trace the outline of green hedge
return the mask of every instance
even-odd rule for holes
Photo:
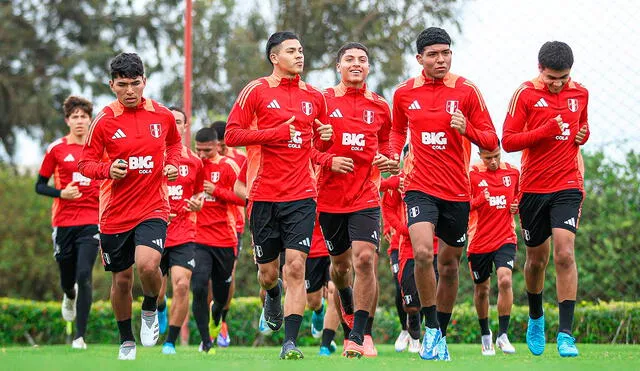
[[[0,298],[0,345],[19,344],[27,344],[29,336],[39,344],[59,344],[65,342],[65,323],[61,317],[60,302],[40,302],[7,298]],[[574,324],[574,334],[580,343],[640,343],[640,302],[616,302],[593,304],[582,302],[577,306]],[[260,299],[251,297],[233,299],[231,310],[227,318],[233,343],[237,345],[280,344],[283,334],[282,330],[268,337],[260,336],[257,330],[260,307]],[[86,339],[88,343],[117,343],[118,339],[116,324],[108,301],[100,301],[93,304]],[[456,343],[474,343],[479,341],[479,327],[474,307],[468,304],[460,304],[456,306],[448,332],[449,341]],[[379,343],[392,343],[400,331],[395,309],[390,311],[380,307],[375,317],[374,332],[375,340]],[[524,342],[528,309],[522,306],[514,306],[511,318],[510,337],[513,342]],[[553,342],[557,329],[557,309],[550,306],[545,306],[549,340]],[[318,340],[311,338],[309,329],[311,313],[307,311],[303,320],[299,342],[302,345],[318,344]],[[190,322],[191,335],[190,344],[199,344],[199,337],[193,318]],[[134,329],[139,329],[140,301],[135,301],[134,306]],[[492,319],[492,326],[497,332],[497,317],[496,308],[492,306],[490,315]],[[337,338],[340,339],[342,331],[338,330]]]

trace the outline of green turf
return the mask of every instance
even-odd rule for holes
[[[143,370],[147,371],[166,370],[179,371],[212,370],[221,371],[242,370],[252,371],[279,370],[318,370],[331,371],[346,370],[350,371],[379,369],[390,370],[437,369],[509,371],[524,370],[603,370],[616,369],[620,371],[640,370],[640,346],[606,345],[595,345],[579,344],[580,357],[572,359],[563,359],[559,357],[554,344],[548,344],[544,355],[535,357],[530,354],[524,344],[516,344],[517,354],[509,355],[498,354],[494,357],[482,357],[479,345],[449,345],[453,362],[422,361],[416,354],[396,353],[391,345],[379,345],[379,357],[370,359],[346,359],[335,354],[330,357],[318,357],[316,347],[304,347],[305,359],[297,361],[278,360],[279,348],[269,347],[254,348],[242,347],[232,347],[225,349],[218,349],[215,355],[198,354],[196,346],[177,348],[178,354],[171,356],[162,355],[160,345],[149,349],[138,345],[136,361],[117,361],[117,345],[90,345],[86,351],[72,350],[69,346],[13,347],[0,348],[0,370],[42,370],[46,371],[61,370],[73,371],[78,370],[106,371],[117,370]]]

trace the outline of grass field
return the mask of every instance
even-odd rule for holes
[[[559,357],[554,344],[548,344],[545,353],[539,357],[532,356],[524,344],[516,344],[517,354],[509,356],[499,353],[494,357],[482,357],[479,345],[449,345],[453,362],[434,362],[421,360],[417,355],[395,352],[392,345],[379,345],[379,357],[369,359],[346,359],[335,354],[330,357],[317,356],[318,347],[302,347],[306,359],[297,361],[278,360],[279,348],[269,347],[254,348],[244,347],[232,347],[225,349],[218,349],[215,355],[198,354],[197,347],[177,347],[178,354],[174,356],[162,356],[160,346],[145,348],[138,346],[136,361],[117,361],[117,345],[90,345],[87,351],[72,350],[69,346],[13,347],[0,348],[0,370],[85,370],[100,371],[123,370],[170,370],[177,371],[216,370],[220,371],[241,370],[253,371],[278,370],[302,370],[306,371],[317,370],[333,371],[344,370],[352,371],[378,369],[390,370],[437,369],[509,371],[526,370],[607,370],[616,369],[620,371],[640,370],[640,346],[579,344],[580,357],[572,359],[563,359]]]

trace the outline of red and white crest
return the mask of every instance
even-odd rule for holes
[[[183,177],[189,176],[188,175],[189,172],[188,165],[179,165],[179,175]]]
[[[578,100],[574,98],[571,98],[567,100],[568,108],[571,112],[577,112],[579,108]]]
[[[301,102],[302,106],[302,111],[308,116],[310,116],[312,114],[313,110],[311,102],[303,101]]]
[[[150,131],[152,136],[159,139],[162,133],[161,124],[157,123],[152,123],[154,124],[150,124]]]
[[[509,176],[503,176],[502,179],[503,184],[505,187],[509,187],[512,183],[511,181],[511,177]]]
[[[459,101],[455,100],[447,100],[445,110],[450,114],[451,114],[455,113],[459,106]]]
[[[371,124],[374,122],[374,111],[370,110],[364,110],[363,114],[363,118],[364,122],[370,125]]]
[[[211,182],[216,183],[219,181],[220,177],[220,172],[212,172],[211,175]]]

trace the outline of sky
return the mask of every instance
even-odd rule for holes
[[[545,41],[558,40],[566,42],[572,47],[575,60],[571,77],[586,86],[590,92],[589,121],[592,134],[585,150],[603,149],[610,159],[621,161],[625,152],[640,145],[640,40],[640,2],[628,0],[613,0],[606,2],[591,0],[576,1],[540,0],[468,0],[461,6],[457,16],[462,28],[460,33],[451,27],[446,27],[453,38],[453,58],[451,72],[466,77],[478,86],[483,95],[499,136],[502,132],[502,124],[511,95],[521,83],[537,76],[537,52]],[[17,160],[27,167],[40,166],[44,148],[25,135],[19,135]],[[309,77],[309,82],[320,87],[331,86],[334,80],[326,81],[326,75],[319,74]],[[409,76],[420,74],[420,68],[413,55],[407,55]],[[160,91],[151,79],[146,94],[152,97]],[[519,154],[508,154],[503,157],[508,161],[519,166]],[[258,6],[268,13],[270,2],[258,1]],[[110,100],[95,102],[99,107]]]

